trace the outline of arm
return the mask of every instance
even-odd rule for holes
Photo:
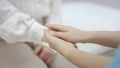
[[[36,21],[28,15],[21,12],[19,10],[6,0],[0,0],[0,37],[8,43],[24,42],[31,42],[35,43],[40,44],[44,33],[44,29],[45,27],[37,23],[39,22]]]
[[[31,43],[41,44],[42,36],[43,38],[44,29],[45,27],[39,24],[38,23],[38,22],[33,19],[28,15],[25,14],[21,12],[11,4],[8,1],[4,0],[0,0],[0,38],[1,38],[7,42],[8,43],[26,42],[33,42]],[[51,63],[55,58],[53,51],[50,48],[44,47],[46,45],[41,46],[43,45],[39,46],[35,46],[37,47],[34,46],[35,47],[35,51],[36,55],[38,55],[40,58],[41,59],[46,63],[48,64],[52,64]],[[30,43],[28,44],[31,45]],[[33,44],[32,46],[33,48]]]
[[[116,47],[120,41],[120,35],[119,37],[120,33],[119,31],[83,31],[69,26],[57,25],[53,24],[55,25],[51,25],[49,24],[46,26],[52,30],[54,30],[54,36],[61,38],[67,41],[76,43],[80,42],[85,43],[93,43],[100,44],[106,46],[112,47]]]
[[[94,43],[95,43],[107,46],[116,48],[118,44],[120,41],[120,31],[95,31],[91,33],[93,33],[93,37],[92,35],[91,39],[89,39],[89,42]]]
[[[111,59],[112,58],[100,56],[94,55],[84,52],[80,51],[73,47],[75,46],[73,46],[74,44],[64,41],[58,38],[51,36],[46,30],[45,35],[47,40],[51,47],[59,52],[67,59],[74,64],[81,68],[107,68],[107,66],[108,64]]]
[[[100,56],[87,53],[81,51],[76,49],[73,49],[73,50],[69,52],[67,56],[64,57],[67,57],[68,61],[69,60],[81,68],[107,68],[107,66],[109,63],[111,59],[110,57]],[[61,54],[65,55],[64,52]]]

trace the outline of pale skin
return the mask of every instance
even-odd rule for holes
[[[105,45],[103,46],[117,47],[117,45],[120,40],[120,32],[118,31],[105,31],[107,32],[99,31],[95,32],[89,31],[82,31],[71,27],[59,25],[54,25],[50,24],[46,26],[52,30],[55,30],[52,32],[54,32],[52,36],[49,31],[46,30],[45,35],[46,40],[47,40],[51,47],[59,52],[71,62],[81,68],[107,68],[108,63],[111,61],[111,58],[109,57],[102,56],[90,54],[79,50],[75,48],[74,49],[74,44],[72,43],[80,42],[87,43],[87,42],[91,43],[95,43]],[[99,42],[100,41],[102,42]]]
[[[116,46],[120,40],[120,35],[119,37],[120,31],[112,31],[114,32],[110,31],[84,31],[68,26],[59,25],[53,24],[49,24],[46,26],[52,30],[54,30],[53,33],[53,35],[64,40],[75,43],[80,43],[78,42],[85,43],[95,43],[100,44],[106,46],[112,47],[116,47]]]
[[[28,42],[30,43],[27,43],[33,50],[36,55],[45,63],[49,65],[50,64],[55,60],[55,55],[52,49],[45,46],[44,45],[44,44],[39,45],[35,45],[35,44]]]
[[[33,42],[26,42],[26,44],[27,44],[31,47],[34,52],[44,63],[48,65],[52,63],[55,59],[55,54],[52,49],[47,47],[43,44],[40,45],[32,43]],[[44,35],[42,41],[46,42]]]
[[[36,47],[34,51],[35,54],[42,60],[47,64],[51,64],[54,60],[55,59],[55,55],[53,51],[51,51],[53,50],[49,48],[41,45],[40,45]]]

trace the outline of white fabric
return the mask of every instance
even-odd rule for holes
[[[48,66],[38,57],[33,53],[29,46],[24,43],[17,43],[20,42],[31,42],[39,44],[41,43],[41,40],[44,34],[44,29],[45,27],[40,24],[43,20],[44,17],[48,19],[44,20],[49,23],[59,23],[60,21],[59,14],[59,10],[60,0],[0,0],[0,37],[7,42],[4,42],[0,40],[0,56],[1,54],[0,61],[0,68],[77,68],[77,67],[68,61],[63,57],[60,54],[56,53],[55,54],[56,57],[54,61]],[[16,43],[14,44],[8,44],[10,43]]]
[[[45,21],[49,23],[53,23],[55,20],[56,24],[58,20],[59,23],[59,10],[60,0],[0,0],[0,38],[1,38],[7,42],[8,43],[25,42],[32,42],[36,44],[40,44],[44,34],[44,29],[45,27],[38,23],[46,23],[44,22],[43,21],[44,16],[46,19]]]
[[[55,53],[55,57],[56,57],[52,63],[48,66],[37,56],[34,54],[32,50],[27,44],[23,43],[11,44],[7,44],[4,42],[0,41],[0,68],[79,68],[77,67],[64,58],[64,57],[57,52]]]

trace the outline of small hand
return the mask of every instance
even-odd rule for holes
[[[54,53],[50,48],[40,45],[36,47],[34,52],[36,52],[34,53],[40,57],[40,59],[41,59],[47,64],[49,64],[53,62],[55,58],[55,54]]]

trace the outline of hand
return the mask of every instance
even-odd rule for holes
[[[48,31],[45,31],[45,37],[48,42],[52,48],[54,48],[56,50],[68,60],[72,63],[79,67],[79,68],[83,67],[81,68],[105,68],[106,67],[106,63],[107,65],[111,59],[111,58],[100,56],[94,55],[81,51],[74,48],[74,44],[63,40],[59,38],[55,37],[51,35],[50,34]],[[99,63],[96,63],[96,61],[99,61]],[[103,60],[104,58],[104,62]]]
[[[93,36],[92,32],[86,31],[82,31],[78,29],[68,26],[59,25],[51,24],[47,24],[46,26],[52,30],[53,30],[53,35],[57,37],[65,40],[71,42],[75,43],[82,42],[88,42],[91,37]]]
[[[74,46],[76,45],[73,43],[71,43],[63,40],[56,37],[52,36],[48,30],[45,30],[45,37],[50,46],[50,47],[54,49],[60,53],[65,56],[69,56],[69,53],[70,55],[72,51],[73,53],[73,49],[77,50],[76,49]]]
[[[40,45],[36,47],[34,51],[36,55],[37,54],[40,58],[41,59],[47,64],[49,64],[53,62],[55,58],[54,52],[49,48],[41,45]]]

